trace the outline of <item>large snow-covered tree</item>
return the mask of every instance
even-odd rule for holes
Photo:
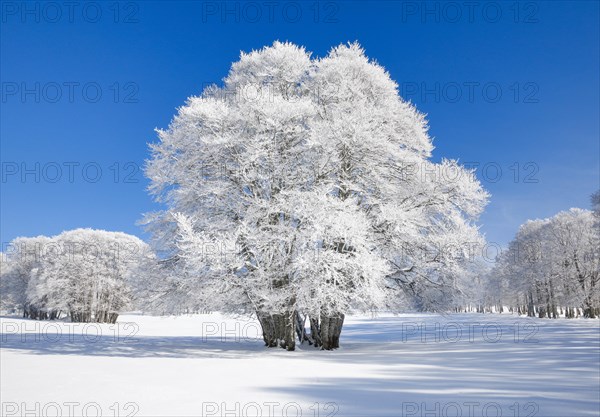
[[[255,313],[261,323],[266,345],[294,349],[297,324],[308,314],[311,324],[310,341],[328,350],[337,347],[345,313],[397,307],[406,298],[425,308],[437,307],[442,299],[460,290],[458,279],[469,265],[471,252],[482,240],[473,222],[486,204],[487,196],[473,174],[454,161],[432,162],[432,146],[424,116],[398,95],[398,87],[383,67],[368,59],[358,44],[340,45],[322,59],[313,59],[305,49],[289,43],[275,42],[271,47],[241,55],[220,87],[207,88],[200,97],[191,97],[166,130],[161,130],[146,171],[151,181],[150,192],[169,207],[166,212],[151,214],[146,221],[161,242],[172,239],[171,250],[180,271],[164,288],[185,288],[194,303],[221,310]]]

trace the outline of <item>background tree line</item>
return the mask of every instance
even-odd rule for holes
[[[550,218],[541,220],[531,220],[522,225],[507,249],[499,258],[485,280],[486,290],[485,304],[497,306],[495,311],[501,311],[501,306],[506,306],[513,311],[530,316],[555,318],[561,316],[572,318],[581,314],[585,317],[595,318],[600,314],[600,190],[592,196],[593,211],[575,208],[561,212]]]

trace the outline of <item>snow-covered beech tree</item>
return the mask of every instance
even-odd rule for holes
[[[324,59],[312,59],[309,53],[293,44],[276,42],[272,46],[240,56],[221,87],[211,86],[199,97],[191,97],[166,130],[159,130],[159,143],[151,145],[152,157],[147,166],[151,194],[168,206],[167,212],[150,214],[145,221],[162,242],[171,236],[173,254],[182,273],[169,279],[168,288],[185,288],[194,303],[215,309],[256,314],[262,326],[266,345],[295,349],[295,331],[304,339],[303,320],[308,314],[311,326],[310,342],[327,350],[337,347],[345,313],[356,310],[366,311],[399,306],[401,298],[413,300],[422,308],[433,308],[459,290],[459,279],[468,265],[474,248],[483,242],[473,222],[486,204],[487,196],[473,174],[454,161],[431,162],[432,145],[424,116],[398,95],[398,87],[383,67],[369,60],[357,44],[336,46]]]
[[[38,266],[31,271],[26,291],[27,302],[46,311],[68,314],[73,322],[103,322],[114,323],[120,311],[129,306],[131,296],[128,281],[131,275],[139,273],[140,265],[152,261],[152,255],[148,245],[136,237],[123,233],[89,229],[78,229],[62,233],[51,240],[51,246],[42,257]]]
[[[522,225],[515,238],[509,245],[508,250],[501,255],[489,278],[495,283],[494,288],[502,288],[501,292],[497,293],[498,303],[513,306],[518,312],[532,316],[536,314],[540,317],[557,317],[562,314],[570,318],[577,315],[577,309],[581,309],[585,317],[595,317],[599,314],[600,300],[600,235],[593,211],[574,208],[561,212],[549,219],[529,221]]]

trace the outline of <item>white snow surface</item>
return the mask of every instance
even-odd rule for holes
[[[592,319],[531,319],[508,314],[414,314],[347,317],[342,333],[341,348],[335,351],[320,351],[306,344],[298,346],[294,352],[264,347],[257,322],[251,319],[213,314],[159,317],[136,314],[121,315],[117,325],[35,321],[5,316],[1,318],[0,391],[3,416],[41,415],[166,416],[408,416],[412,417],[463,416],[512,416],[571,417],[600,415],[600,321]]]

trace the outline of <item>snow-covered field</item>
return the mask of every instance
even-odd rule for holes
[[[429,314],[347,318],[342,334],[341,349],[332,352],[316,350],[307,345],[299,346],[295,352],[264,348],[256,321],[213,314],[176,317],[155,317],[131,314],[121,316],[118,325],[74,324],[58,322],[39,322],[10,317],[1,318],[1,400],[3,416],[39,415],[236,416],[244,415],[283,416],[519,416],[565,417],[598,416],[600,412],[600,320],[530,319],[507,315],[458,314],[444,316]]]

